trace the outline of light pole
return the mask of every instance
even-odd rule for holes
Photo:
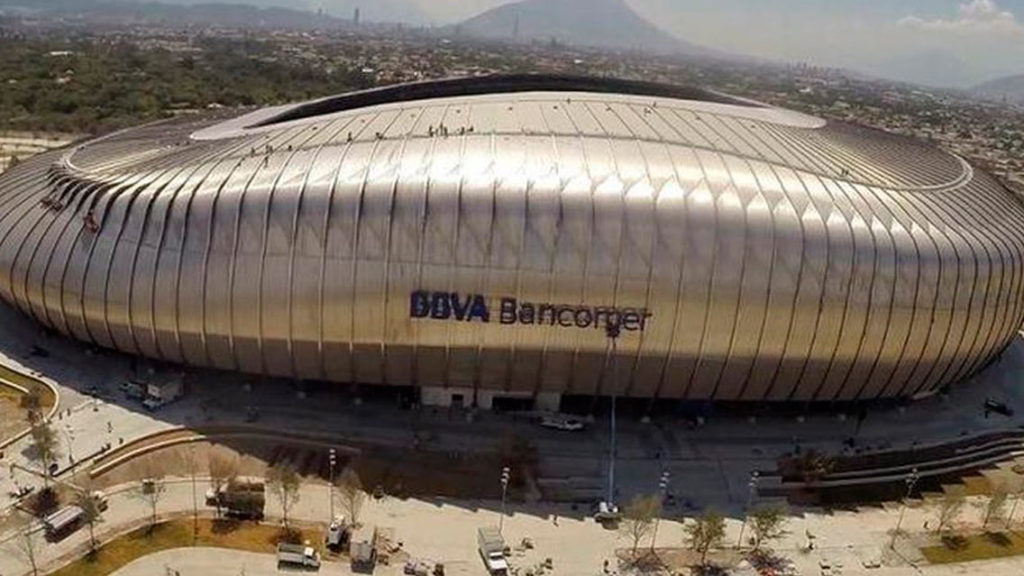
[[[607,501],[610,510],[614,510],[614,496],[616,445],[616,405],[618,382],[618,368],[617,339],[620,334],[620,326],[609,324],[606,328],[606,332],[610,340],[612,359],[612,384],[610,428],[609,464]]]
[[[65,423],[62,429],[65,435],[67,441],[68,447],[68,453],[69,459],[72,464],[74,463],[73,449],[74,435],[73,430],[69,423]]]
[[[499,521],[499,534],[502,533],[504,518],[506,514],[506,501],[507,489],[510,478],[510,468],[506,466],[502,468],[500,480],[502,489],[501,510],[501,515]]]
[[[671,477],[671,473],[667,470],[663,471],[659,480],[659,507],[655,522],[651,543],[651,550],[654,551],[656,546],[656,540],[662,514],[661,508],[664,504],[665,499],[670,481]]]
[[[190,468],[193,510],[193,543],[196,540],[198,528],[198,508],[196,482],[196,468],[195,445],[192,441],[189,445],[189,464]]]
[[[759,479],[759,472],[755,470],[750,472],[750,479],[748,483],[748,498],[744,514],[744,518],[736,548],[742,548],[743,537],[753,499],[756,493]]]
[[[334,448],[330,448],[329,453],[329,483],[328,487],[329,507],[329,523],[333,523],[335,518],[334,509],[333,491],[334,485],[334,475],[336,463],[336,451]]]
[[[906,493],[901,503],[900,512],[897,523],[890,542],[890,548],[894,549],[896,538],[899,532],[903,520],[906,507],[906,500],[909,499],[915,485],[919,479],[918,469],[914,467],[904,480],[907,487]]]

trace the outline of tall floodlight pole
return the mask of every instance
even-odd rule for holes
[[[506,501],[507,489],[510,478],[510,468],[506,466],[502,468],[500,480],[502,489],[501,508],[501,515],[499,521],[499,534],[502,533],[504,518],[506,514]]]
[[[609,324],[606,329],[610,342],[612,358],[612,384],[610,428],[609,464],[607,501],[611,509],[614,503],[615,466],[616,454],[616,405],[618,382],[618,368],[617,339],[620,334],[620,326]]]
[[[196,483],[196,467],[195,446],[195,442],[189,442],[189,453],[192,496],[193,510],[193,539],[195,541],[198,530],[198,507]]]
[[[670,482],[671,474],[668,470],[663,471],[659,480],[659,506],[658,513],[656,517],[651,542],[651,550],[654,551],[659,527],[662,514],[661,508],[664,504],[666,498],[668,487]]]
[[[334,510],[334,501],[333,497],[334,481],[334,477],[336,462],[336,450],[332,447],[329,451],[329,484],[328,488],[329,502],[329,516],[330,514],[329,522],[334,522],[335,517]]]
[[[890,548],[894,549],[896,538],[899,532],[903,520],[906,507],[906,502],[909,498],[915,485],[919,479],[918,469],[915,466],[905,479],[905,483],[907,487],[906,493],[901,503],[900,512],[897,523],[890,542]]]
[[[748,497],[744,514],[744,519],[741,528],[737,544],[737,548],[742,548],[743,537],[753,499],[756,493],[759,479],[759,472],[755,470],[751,472],[748,484]]]

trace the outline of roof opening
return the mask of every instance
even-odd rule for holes
[[[298,105],[248,127],[253,128],[262,127],[376,105],[449,97],[530,92],[585,92],[610,93],[681,99],[753,107],[761,107],[753,102],[699,88],[621,79],[577,76],[519,74],[515,75],[494,75],[445,79],[395,85],[343,94]]]

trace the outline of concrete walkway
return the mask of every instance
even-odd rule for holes
[[[210,548],[184,548],[159,552],[134,561],[114,573],[113,576],[241,576],[277,576],[283,573],[303,573],[297,570],[292,571],[278,570],[276,559],[274,555]],[[348,576],[354,573],[341,563],[325,563],[317,573],[326,576]]]
[[[844,566],[842,575],[875,574],[882,576],[945,575],[984,573],[988,576],[1018,576],[1024,572],[1024,558],[946,566],[926,566],[913,546],[901,537],[894,553],[888,549],[889,534],[900,512],[897,506],[845,512],[806,512],[791,518],[786,536],[772,546],[783,556],[792,560],[800,575],[818,575],[821,561]],[[476,528],[499,523],[498,503],[436,499],[427,500],[389,498],[367,502],[361,518],[365,524],[393,528],[396,539],[413,558],[444,563],[448,575],[484,576],[484,569],[475,549]],[[566,507],[511,505],[503,525],[506,541],[515,548],[525,536],[534,540],[534,550],[516,550],[510,559],[512,567],[531,568],[550,556],[554,560],[555,574],[600,575],[605,558],[614,566],[613,550],[630,545],[618,532],[606,529]],[[98,533],[104,538],[144,523],[149,514],[146,505],[133,497],[129,486],[111,493],[110,504]],[[292,518],[315,522],[327,521],[327,491],[325,485],[303,485],[300,500],[293,510]],[[192,482],[181,478],[169,484],[157,510],[162,514],[188,514],[192,509]],[[57,559],[86,546],[89,531],[82,529],[58,544],[44,544],[39,555],[41,564],[56,569]],[[935,507],[917,505],[907,509],[902,527],[914,537],[925,532],[924,522],[934,522]],[[10,533],[0,545],[0,575],[20,576],[29,572],[28,564],[11,552]],[[658,547],[679,547],[684,545],[684,525],[675,519],[663,521],[658,534]],[[981,500],[972,499],[961,520],[967,526],[980,526]],[[733,547],[739,538],[740,521],[729,520],[725,545]],[[218,574],[223,572],[187,571],[191,565],[168,565],[184,574]],[[271,497],[266,510],[271,517],[280,516],[279,504]],[[181,551],[177,556],[159,556],[156,566],[162,569],[159,558],[185,558],[192,562],[192,555]],[[257,554],[251,565],[253,570],[266,570],[266,565]],[[885,567],[868,570],[862,563],[880,559]],[[238,575],[240,567],[225,555],[223,563]],[[806,552],[807,534],[814,535],[815,550]],[[200,500],[207,484],[199,483],[197,487]],[[200,564],[212,555],[196,556]],[[345,566],[335,566],[330,570],[344,570]]]

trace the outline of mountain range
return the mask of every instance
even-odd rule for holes
[[[637,14],[622,0],[522,0],[490,9],[455,26],[459,33],[483,38],[518,41],[553,40],[568,44],[623,49],[636,49],[659,53],[679,53],[697,55],[709,55],[713,51],[684,41],[657,27]]]
[[[361,20],[367,22],[399,22],[420,25],[428,20],[413,0],[148,0],[0,0],[0,8],[13,7],[23,11],[45,11],[93,16],[110,15],[119,21],[129,17],[157,19],[165,21],[207,23],[221,25],[259,25],[258,22],[284,27],[311,28],[320,22],[321,27],[332,26],[342,21],[350,22],[359,8]]]
[[[971,92],[979,96],[995,100],[1004,100],[1024,104],[1024,74],[1019,74],[995,79],[978,85],[972,88]]]
[[[131,23],[148,20],[177,24],[200,25],[205,24],[238,27],[316,29],[343,28],[350,25],[357,7],[363,22],[432,25],[439,11],[431,2],[446,2],[450,0],[0,0],[0,12],[52,12],[98,23]],[[641,0],[511,0],[460,22],[433,29],[441,34],[519,42],[556,41],[571,45],[736,59],[749,58],[697,45],[675,36],[635,12],[628,3]],[[932,49],[889,54],[883,60],[863,60],[857,68],[873,76],[937,87],[965,87],[1007,70],[984,66],[985,62],[945,50]],[[992,99],[1024,102],[1022,74],[984,82],[971,89],[972,93]],[[493,5],[502,0],[489,0],[483,4]]]

